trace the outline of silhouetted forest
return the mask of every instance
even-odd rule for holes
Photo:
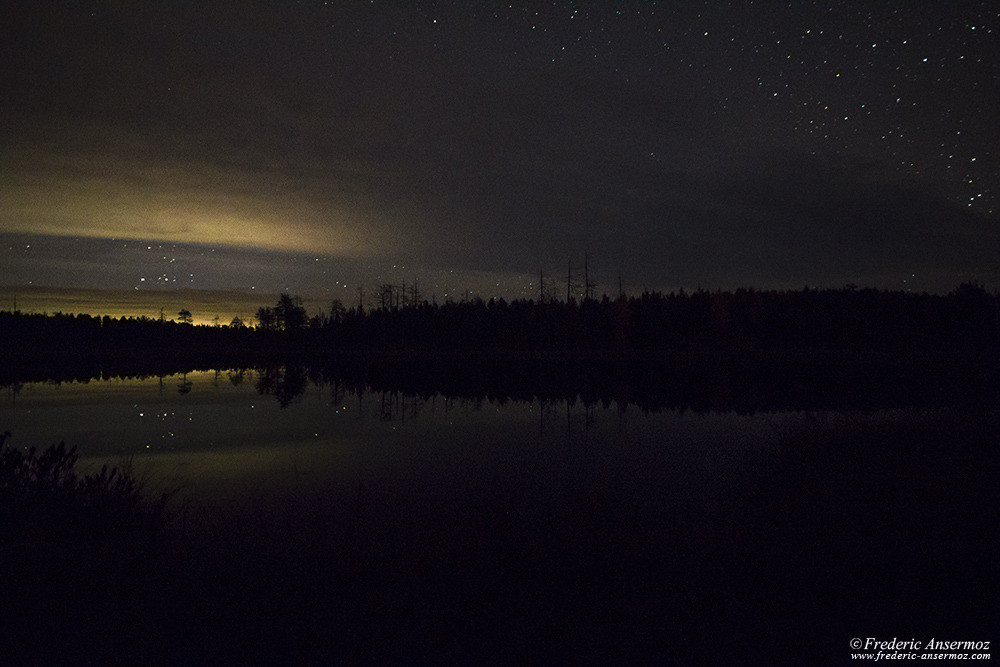
[[[781,292],[747,289],[734,292],[648,293],[635,297],[536,302],[532,300],[496,300],[381,308],[365,314],[354,310],[326,319],[314,339],[333,348],[431,351],[468,350],[515,351],[566,351],[596,354],[694,350],[758,349],[763,350],[876,350],[894,352],[955,349],[984,351],[997,348],[997,300],[978,285],[964,284],[947,296],[852,289]]]
[[[283,293],[274,307],[260,308],[256,325],[196,326],[186,322],[57,314],[51,316],[0,312],[0,383],[160,375],[220,368],[281,368],[275,378],[302,379],[287,386],[305,387],[305,381],[418,396],[444,395],[480,399],[613,401],[653,409],[665,407],[728,410],[793,409],[964,403],[997,387],[1000,332],[996,297],[975,284],[964,284],[946,296],[849,289],[834,290],[703,292],[562,301],[503,300],[432,303],[349,310],[334,302],[329,313],[309,317],[298,298]],[[295,396],[283,384],[275,393],[290,401]]]
[[[275,306],[260,308],[253,327],[235,319],[231,325],[193,326],[188,311],[181,311],[181,321],[66,314],[42,315],[0,311],[0,354],[5,359],[93,354],[125,357],[140,351],[142,356],[220,354],[272,351],[395,351],[433,353],[496,352],[540,352],[606,356],[679,351],[720,350],[862,350],[909,354],[935,350],[992,355],[998,350],[998,299],[978,285],[965,283],[946,296],[855,288],[789,291],[742,289],[733,292],[645,293],[640,296],[559,301],[480,299],[440,304],[423,301],[402,306],[386,304],[374,309],[346,308],[335,300],[328,313],[307,314],[298,297],[282,294]]]

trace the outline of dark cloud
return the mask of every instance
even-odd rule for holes
[[[116,287],[146,270],[142,258],[102,239],[173,245],[195,270],[193,288],[244,288],[254,282],[273,292],[292,285],[325,293],[335,273],[337,284],[418,277],[445,290],[477,289],[530,295],[539,269],[555,276],[586,252],[604,284],[616,283],[619,271],[633,289],[857,283],[945,291],[968,277],[995,284],[996,129],[988,110],[998,87],[989,36],[1000,28],[987,3],[956,4],[920,12],[901,4],[779,7],[720,3],[498,5],[485,3],[342,3],[258,4],[217,2],[192,4],[9,3],[2,10],[2,148],[0,231],[11,247],[30,237],[53,248],[44,261],[28,263],[10,254],[2,281]],[[328,273],[314,271],[319,257]]]

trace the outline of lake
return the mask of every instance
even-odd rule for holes
[[[982,582],[993,573],[990,545],[995,545],[996,412],[993,408],[898,404],[850,409],[694,410],[683,407],[641,408],[639,400],[586,399],[563,390],[542,396],[454,393],[345,380],[306,367],[191,371],[158,377],[95,379],[85,382],[29,382],[5,388],[0,431],[10,431],[14,447],[64,442],[78,447],[81,473],[129,461],[151,492],[175,490],[169,509],[177,553],[172,566],[151,565],[157,585],[147,592],[159,605],[136,604],[162,629],[141,632],[143,650],[189,657],[250,655],[323,661],[332,658],[399,661],[617,659],[800,657],[808,663],[847,660],[849,639],[885,631],[888,637],[924,631],[957,639],[982,639],[996,599]],[[819,658],[789,653],[795,646],[821,652]]]
[[[734,490],[762,466],[776,434],[795,413],[698,413],[674,410],[651,412],[632,407],[584,405],[582,401],[522,401],[413,396],[397,391],[347,391],[311,384],[283,405],[259,370],[203,371],[155,378],[94,380],[84,383],[26,383],[15,393],[8,389],[0,429],[13,433],[12,444],[46,445],[61,441],[78,447],[82,471],[104,464],[117,465],[127,459],[154,484],[182,486],[181,497],[195,506],[256,501],[265,493],[292,497],[346,484],[427,485],[482,482],[501,474],[533,475],[557,472],[563,484],[655,485],[676,496],[670,503],[690,508],[703,506],[707,495]]]

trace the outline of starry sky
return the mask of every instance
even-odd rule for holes
[[[125,314],[150,314],[172,298],[211,301],[196,317],[232,317],[286,289],[318,305],[337,297],[351,305],[381,282],[416,284],[427,299],[537,296],[539,276],[564,286],[569,268],[581,272],[585,256],[598,292],[655,290],[861,286],[946,293],[965,279],[1000,287],[1000,123],[996,123],[1000,94],[1000,4],[957,0],[917,2],[484,2],[423,0],[412,2],[9,2],[0,13],[0,309],[19,291],[21,303],[73,312],[115,302]],[[221,306],[229,294],[242,306]]]

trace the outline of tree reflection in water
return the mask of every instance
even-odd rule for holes
[[[129,655],[152,651],[196,663],[208,656],[282,662],[711,662],[801,662],[804,650],[842,658],[855,634],[892,632],[986,639],[995,604],[991,581],[996,531],[997,412],[982,395],[916,374],[917,385],[832,364],[766,367],[731,359],[714,365],[461,362],[289,364],[227,371],[228,383],[180,377],[185,396],[136,381],[129,393],[109,391],[112,410],[145,437],[168,428],[178,436],[152,455],[204,475],[206,493],[242,492],[242,500],[177,531],[159,555],[114,566],[100,581],[128,582],[106,590],[80,584],[76,574],[58,575],[69,593],[56,596],[102,629],[90,646],[84,631],[73,634],[72,657],[97,660],[106,642],[116,640]],[[73,414],[91,429],[93,406],[35,401],[30,384],[9,407],[39,418]],[[29,614],[16,617],[19,628],[37,641],[51,613],[44,600],[30,600]],[[146,400],[161,412],[152,424],[133,403]]]

